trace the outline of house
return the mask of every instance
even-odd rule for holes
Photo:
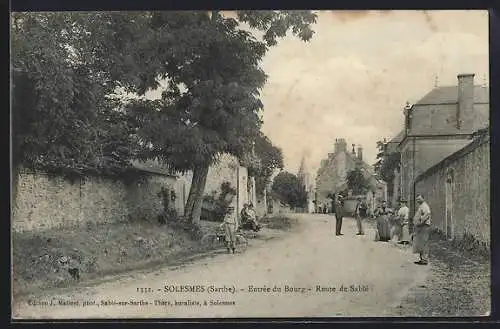
[[[304,187],[307,194],[307,206],[304,212],[313,213],[314,211],[314,205],[315,195],[313,181],[311,178],[311,175],[308,169],[306,164],[305,157],[303,157],[300,164],[299,170],[297,176],[299,180]]]
[[[409,201],[410,212],[415,211],[414,194],[415,179],[420,175],[452,154],[469,144],[474,132],[489,125],[489,87],[474,85],[474,74],[458,74],[458,86],[443,86],[435,88],[413,105],[405,107],[404,112],[405,117],[404,136],[399,143],[398,149],[401,153],[401,164],[399,170],[399,179],[397,188],[400,195]]]
[[[351,151],[348,151],[346,139],[340,138],[336,140],[334,147],[334,152],[328,154],[328,158],[321,161],[320,167],[317,173],[316,182],[316,203],[319,205],[326,205],[331,206],[331,202],[329,195],[344,191],[347,187],[346,180],[348,172],[359,167],[364,174],[366,179],[368,179],[372,188],[368,193],[366,197],[372,211],[377,202],[387,197],[387,190],[385,182],[378,180],[375,175],[371,166],[363,160],[362,147],[358,146],[356,153],[354,143]]]

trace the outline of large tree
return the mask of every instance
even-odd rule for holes
[[[260,91],[266,80],[266,75],[260,67],[260,63],[267,50],[289,31],[306,41],[312,37],[311,24],[315,22],[315,15],[307,11],[248,11],[238,12],[234,15],[227,15],[217,11],[205,12],[164,12],[151,14],[151,42],[145,45],[143,61],[145,67],[141,71],[141,84],[128,86],[129,90],[140,94],[149,89],[157,88],[161,80],[167,80],[168,84],[159,100],[135,100],[128,108],[140,124],[138,134],[145,147],[141,157],[160,159],[177,171],[193,170],[193,178],[184,213],[190,222],[197,224],[201,213],[201,203],[209,167],[216,162],[221,154],[228,153],[242,159],[247,159],[260,135],[262,104],[260,100]],[[263,31],[263,40],[257,39],[253,33],[243,27],[244,22],[252,29]]]
[[[304,187],[296,175],[285,171],[282,171],[274,178],[272,186],[272,192],[275,197],[292,208],[297,207],[306,207],[307,203],[307,193]]]
[[[218,11],[169,12],[80,13],[43,13],[15,14],[13,18],[12,49],[14,76],[14,157],[18,163],[46,168],[67,168],[76,172],[126,166],[130,158],[159,159],[178,172],[193,170],[193,179],[185,212],[191,222],[198,223],[201,203],[209,166],[217,161],[221,154],[229,153],[241,159],[250,158],[252,147],[260,135],[262,105],[259,94],[267,77],[259,65],[267,50],[289,31],[306,42],[314,35],[310,27],[317,17],[309,11],[242,11],[227,15]],[[144,96],[147,91],[158,89],[162,98],[155,100],[135,99],[124,106],[120,97],[110,97],[118,88],[127,93]],[[251,31],[262,31],[264,36],[259,40]],[[115,111],[121,106],[126,111]]]
[[[147,34],[146,20],[133,13],[14,13],[12,17],[11,40],[13,84],[12,92],[13,143],[12,147],[15,169],[19,165],[51,171],[60,171],[78,173],[112,171],[126,168],[135,151],[131,137],[134,130],[124,113],[115,110],[118,104],[108,97],[122,83],[130,80],[130,71],[125,60],[128,51],[125,45],[131,40]],[[132,17],[138,17],[132,25],[128,19]]]

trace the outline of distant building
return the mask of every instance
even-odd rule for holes
[[[447,86],[437,87],[432,90],[414,105],[405,107],[405,122],[402,132],[392,140],[392,144],[399,143],[397,148],[401,153],[401,165],[399,169],[399,177],[396,181],[395,190],[399,191],[397,197],[402,196],[409,201],[410,210],[414,212],[414,199],[415,195],[414,188],[415,178],[433,166],[470,143],[473,133],[489,125],[489,88],[484,86],[474,86],[474,74],[458,74],[458,86]]]
[[[366,197],[373,210],[378,198],[380,200],[387,198],[387,191],[385,182],[378,180],[375,175],[371,166],[363,160],[362,147],[358,146],[356,153],[354,145],[350,152],[347,148],[347,141],[343,138],[336,139],[333,153],[328,153],[328,158],[321,161],[320,167],[317,173],[316,182],[316,201],[318,205],[326,205],[331,206],[331,201],[328,196],[346,190],[347,186],[346,180],[348,172],[358,167],[365,175],[372,185],[372,189]]]

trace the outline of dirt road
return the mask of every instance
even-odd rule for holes
[[[385,316],[397,315],[387,313],[407,294],[408,289],[424,281],[430,267],[413,265],[415,258],[410,251],[399,248],[390,243],[374,242],[374,231],[368,228],[365,236],[356,236],[354,219],[345,219],[343,229],[345,235],[337,237],[332,232],[332,215],[297,215],[301,224],[301,229],[288,235],[284,239],[273,240],[250,247],[242,254],[222,254],[210,259],[201,260],[178,269],[163,268],[150,273],[137,273],[78,291],[57,295],[38,297],[17,301],[13,306],[13,318],[135,318],[246,317]]]

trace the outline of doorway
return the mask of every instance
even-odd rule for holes
[[[453,187],[454,175],[453,170],[449,169],[447,173],[446,179],[445,196],[445,217],[446,221],[445,226],[445,232],[447,240],[452,240],[454,236],[453,210]]]

